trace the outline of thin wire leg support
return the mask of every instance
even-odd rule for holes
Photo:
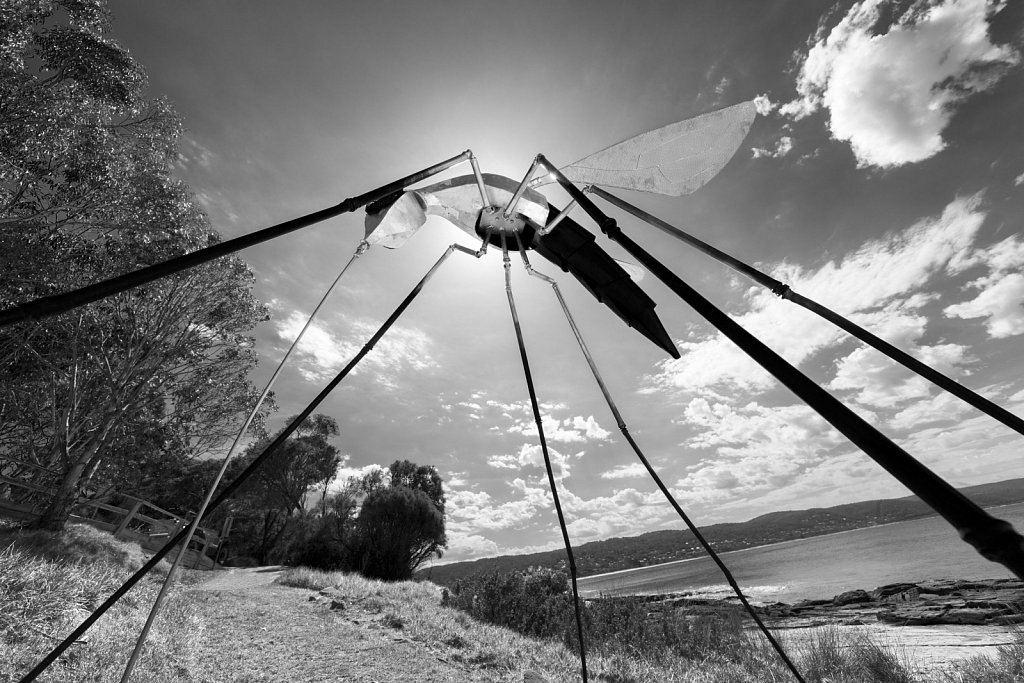
[[[527,273],[548,283],[554,291],[560,305],[594,377],[621,432],[647,471],[672,507],[720,570],[747,612],[778,655],[799,683],[806,681],[780,644],[760,618],[749,602],[729,569],[692,520],[688,516],[659,476],[629,432],[627,426],[602,377],[581,333],[555,280],[533,269],[524,250],[520,250]]]
[[[501,237],[504,266],[506,291],[517,339],[532,408],[553,500],[568,559],[581,663],[582,683],[588,682],[585,645],[577,581],[577,571],[571,544],[559,498],[555,479],[543,428],[542,420],[520,323],[515,304],[511,282],[511,265],[507,247],[505,233]]]
[[[127,683],[129,679],[162,604],[173,583],[177,569],[187,552],[188,546],[218,487],[237,448],[293,352],[313,322],[319,312],[352,264],[369,249],[369,244],[364,240],[359,243],[352,256],[327,289],[301,329],[281,359],[233,441],[194,518],[157,596],[124,670],[120,683]]]
[[[476,252],[460,245],[454,244],[447,248],[439,259],[353,358],[321,391],[300,414],[294,418],[238,477],[234,480],[212,501],[207,509],[207,514],[215,510],[235,493],[298,428],[374,347],[414,300],[448,257],[456,250],[478,258],[484,252],[484,248]],[[184,528],[160,549],[27,674],[18,683],[30,683],[49,667],[62,653],[82,636],[102,615],[128,592],[184,539],[188,530]]]

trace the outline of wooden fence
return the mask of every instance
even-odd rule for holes
[[[116,538],[137,543],[145,549],[154,552],[159,549],[188,524],[187,520],[137,497],[122,495],[117,497],[120,506],[103,501],[86,499],[79,502],[73,510],[71,521],[85,523],[113,534]],[[49,491],[44,487],[0,476],[0,515],[23,521],[31,521],[40,515],[38,500],[48,498]],[[222,534],[199,526],[188,548],[182,566],[201,569],[213,569],[216,565],[214,558],[221,545]]]

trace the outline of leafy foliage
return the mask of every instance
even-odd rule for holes
[[[146,99],[144,70],[104,32],[109,18],[103,0],[23,0],[0,8],[0,225],[0,308],[78,287],[208,245],[219,239],[187,188],[171,174],[181,130],[180,120],[165,102]],[[5,475],[23,478],[57,490],[39,523],[46,528],[62,528],[78,495],[91,483],[131,469],[134,461],[162,457],[190,458],[220,443],[232,433],[256,398],[246,374],[256,361],[251,329],[267,317],[264,307],[251,296],[252,274],[240,259],[226,258],[43,321],[5,329],[0,336],[0,467]]]
[[[648,602],[641,597],[630,597],[587,601],[581,607],[587,646],[607,654],[626,654],[664,662],[677,657],[699,660],[738,661],[747,640],[737,609],[689,615],[672,610],[652,612]],[[568,575],[564,571],[541,568],[534,568],[524,572],[489,572],[461,580],[443,592],[442,604],[464,610],[476,619],[509,628],[525,635],[559,640],[578,651],[578,639]]]
[[[345,488],[325,500],[317,516],[308,517],[293,529],[292,537],[296,539],[284,560],[290,564],[326,570],[356,571],[368,577],[392,581],[410,578],[415,570],[430,557],[440,557],[446,544],[443,483],[436,468],[403,460],[392,463],[388,470],[373,470],[361,479],[349,481]]]
[[[371,492],[364,501],[355,523],[361,543],[360,571],[364,576],[386,580],[401,580],[410,578],[414,570],[446,544],[444,515],[429,495],[419,489],[394,484],[390,487]]]
[[[329,483],[334,477],[340,462],[339,450],[329,441],[340,433],[336,421],[329,416],[318,414],[309,417],[261,466],[229,505],[236,519],[232,536],[235,553],[254,557],[258,562],[287,561],[296,548],[311,532],[310,514],[306,509],[306,496],[316,484]],[[228,477],[229,481],[259,456],[273,439],[267,436],[256,441],[247,448],[244,454],[234,461]]]

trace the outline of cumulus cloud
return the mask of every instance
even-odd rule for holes
[[[812,270],[787,262],[766,268],[775,277],[790,284],[793,290],[806,295],[841,314],[858,318],[866,327],[894,341],[907,342],[922,334],[924,321],[907,328],[909,313],[931,299],[933,295],[923,289],[932,277],[996,259],[995,254],[971,249],[985,216],[978,195],[953,200],[939,216],[924,219],[905,230],[867,243],[852,253]],[[645,379],[644,391],[688,392],[697,390],[736,391],[761,391],[773,385],[773,379],[721,334],[699,336],[677,342],[682,357],[660,363],[658,372]],[[746,299],[747,310],[733,318],[792,363],[799,364],[821,350],[834,346],[847,337],[839,329],[806,310],[784,301],[762,288],[749,290]],[[1010,248],[998,251],[1005,261],[1013,260],[1003,254]]]
[[[756,503],[758,509],[789,504],[805,508],[812,499],[827,505],[829,491],[868,496],[903,494],[901,488],[805,405],[775,406],[765,393],[774,383],[721,336],[693,333],[678,345],[684,356],[661,364],[659,373],[647,379],[647,392],[666,392],[685,406],[677,421],[695,432],[682,444],[700,457],[673,485],[682,500],[707,505],[732,516]],[[965,375],[975,361],[968,345],[929,336],[940,298],[947,316],[988,315],[991,336],[1024,332],[1017,328],[1024,292],[1016,292],[1024,260],[1024,243],[1016,235],[984,248],[975,245],[985,219],[978,196],[954,199],[938,216],[922,219],[909,228],[869,242],[853,252],[813,269],[783,263],[767,269],[775,276],[950,376]],[[970,408],[870,348],[848,345],[846,334],[763,291],[750,289],[736,319],[796,365],[819,353],[817,372],[832,370],[826,385],[868,422],[904,435],[907,451],[938,464],[969,482],[1000,477],[1000,465],[990,465],[977,453],[995,452],[993,463],[1006,463],[1009,434],[976,425]],[[949,302],[965,290],[962,285],[948,286],[948,279],[974,276],[967,288],[977,288],[978,295],[963,303]]]
[[[495,530],[521,528],[531,521],[537,512],[551,505],[550,497],[545,489],[528,485],[523,479],[517,478],[510,482],[510,487],[518,494],[514,499],[499,503],[488,493],[460,490],[450,492],[446,501],[446,508],[450,526],[455,532],[474,533],[482,529]]]
[[[815,41],[802,63],[796,85],[799,98],[779,108],[781,113],[800,119],[820,109],[827,109],[832,137],[849,143],[860,166],[892,167],[927,159],[946,147],[942,135],[953,114],[954,107],[969,96],[990,88],[1020,56],[1011,48],[992,44],[988,34],[988,17],[1005,3],[990,3],[985,0],[944,0],[916,3],[883,32],[875,34],[886,0],[863,0],[855,4],[832,30]]]
[[[958,263],[958,269],[963,270],[980,265],[988,270],[987,274],[970,282],[968,286],[981,291],[972,300],[946,307],[943,312],[948,316],[967,319],[972,318],[986,318],[986,329],[992,338],[1003,338],[1024,333],[1024,275],[1020,272],[1024,265],[1024,242],[1016,236],[1012,236],[983,250],[978,250]]]
[[[548,413],[541,416],[546,440],[550,442],[563,443],[580,443],[590,440],[606,440],[611,434],[599,425],[593,416],[584,417],[578,416],[564,418],[559,418]],[[538,430],[531,414],[529,418],[516,419],[507,431],[533,437],[538,437]],[[507,412],[503,416],[514,419],[511,414]]]
[[[791,136],[783,136],[770,148],[752,148],[752,154],[753,158],[780,158],[789,154],[793,147],[793,141]]]
[[[539,444],[525,443],[520,448],[519,452],[514,454],[501,454],[488,457],[487,462],[492,468],[518,470],[525,468],[536,468],[546,470],[542,450]],[[556,479],[563,479],[569,475],[571,468],[569,461],[569,456],[549,447],[548,452]]]
[[[770,114],[776,107],[765,93],[755,97],[753,101],[756,110],[759,115],[766,116]]]
[[[962,318],[987,318],[986,329],[991,337],[1000,338],[1012,336],[1024,333],[1024,275],[1017,273],[1006,276],[988,286],[970,301],[950,306],[945,309],[946,316]]]
[[[971,408],[963,401],[947,392],[941,392],[925,400],[916,401],[896,413],[889,421],[889,425],[897,430],[903,431],[929,424],[954,422],[964,415],[970,412]]]
[[[620,465],[610,470],[601,473],[600,477],[604,479],[618,479],[643,477],[648,475],[646,468],[640,463],[632,463],[627,465]]]
[[[835,376],[827,386],[832,389],[855,391],[853,400],[873,408],[890,408],[910,400],[928,397],[932,387],[931,383],[889,359],[880,352],[868,347],[859,347],[837,361]],[[854,316],[856,322],[940,372],[950,374],[969,359],[966,346],[948,343],[922,346],[918,342],[924,333],[927,323],[926,317],[908,312],[901,306],[890,306],[883,310]]]

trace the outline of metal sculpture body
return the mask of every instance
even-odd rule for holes
[[[820,305],[793,293],[787,286],[609,194],[596,185],[676,195],[693,192],[720,171],[737,150],[756,116],[754,104],[747,102],[636,136],[560,169],[539,155],[521,181],[482,172],[470,151],[332,207],[76,291],[26,303],[0,313],[0,326],[55,314],[341,214],[366,206],[365,236],[292,345],[292,350],[348,267],[372,245],[399,249],[433,215],[440,216],[482,242],[477,252],[454,243],[338,375],[315,398],[216,499],[213,494],[239,439],[235,441],[190,528],[182,531],[21,680],[32,681],[109,608],[179,543],[185,544],[204,515],[228,499],[297,428],[388,331],[450,254],[458,252],[480,257],[490,245],[502,249],[507,294],[550,485],[568,557],[574,596],[577,590],[575,565],[546,445],[542,421],[512,291],[510,251],[519,251],[527,273],[550,283],[623,436],[675,510],[713,558],[745,606],[750,607],[730,573],[666,487],[629,432],[554,281],[533,269],[526,253],[531,250],[570,274],[627,324],[675,358],[680,355],[654,310],[655,302],[630,278],[631,267],[616,262],[598,245],[596,236],[567,216],[576,205],[583,209],[607,236],[620,245],[681,298],[946,519],[985,557],[1002,563],[1024,579],[1024,539],[1008,523],[994,519],[738,325],[630,238],[577,185],[697,248],[786,298],[814,311],[1024,435],[1024,422]],[[407,188],[466,160],[472,163],[473,173],[412,190]],[[563,211],[552,206],[536,188],[557,181],[573,200]],[[171,569],[121,681],[126,681],[175,569]],[[749,612],[797,680],[803,678],[753,610]],[[583,681],[587,680],[582,623],[576,604]],[[266,396],[290,352],[290,348],[262,394]]]

